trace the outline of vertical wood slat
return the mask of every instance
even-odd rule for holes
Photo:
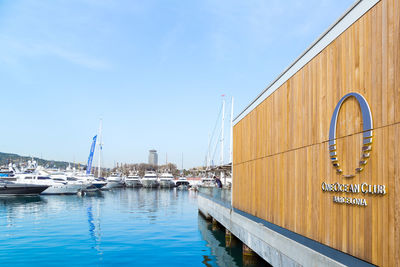
[[[382,0],[342,34],[247,116],[234,126],[234,176],[233,205],[237,208],[377,265],[388,266],[400,265],[400,171],[399,167],[400,135],[400,0]],[[375,127],[373,150],[364,171],[349,181],[344,181],[336,173],[329,160],[327,145],[330,117],[341,96],[353,91],[361,93],[370,105]],[[355,168],[361,156],[362,120],[357,102],[351,98],[344,103],[339,115],[337,135],[343,170],[347,172]],[[389,192],[384,196],[366,196],[368,207],[339,205],[332,202],[332,194],[322,192],[320,184],[324,181],[330,182],[383,184],[387,186]]]

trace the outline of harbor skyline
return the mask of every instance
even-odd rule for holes
[[[229,1],[225,0],[164,1],[112,0],[16,0],[0,2],[0,67],[1,101],[3,109],[0,154],[0,262],[5,266],[50,265],[114,266],[118,265],[149,266],[218,266],[222,267],[279,266],[400,266],[400,78],[400,0]]]
[[[186,2],[174,1],[167,4],[157,1],[143,3],[126,1],[116,3],[109,1],[10,1],[0,3],[0,70],[3,108],[7,111],[2,124],[13,126],[0,134],[3,141],[0,151],[55,160],[87,162],[91,139],[97,132],[99,119],[103,117],[103,162],[106,167],[112,167],[115,162],[146,162],[148,150],[154,148],[159,152],[159,162],[165,162],[165,155],[180,167],[183,152],[185,168],[203,165],[208,143],[207,138],[218,114],[222,94],[235,97],[235,114],[239,113],[264,88],[297,57],[330,25],[351,5],[352,1],[330,1],[300,3],[296,1],[264,3],[218,2]]]

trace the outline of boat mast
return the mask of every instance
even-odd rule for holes
[[[233,163],[233,113],[234,103],[234,99],[232,96],[231,103],[231,109],[230,126],[230,161],[229,161],[232,165]]]
[[[211,138],[211,133],[209,133],[208,142],[207,158],[206,163],[206,169],[207,171],[210,167],[210,154]]]
[[[224,157],[224,152],[223,154],[224,148],[224,128],[225,106],[225,102],[224,95],[222,95],[223,99],[222,106],[222,117],[221,134],[220,143],[221,147],[220,160],[220,165],[223,165]]]
[[[98,144],[99,148],[98,167],[98,177],[101,177],[101,159],[102,143],[102,119],[100,119],[99,132],[99,140]]]
[[[220,159],[220,163],[221,167],[222,167],[224,160],[224,129],[225,111],[225,100],[224,96],[226,95],[222,95],[223,99],[222,106],[222,117],[221,134],[221,140],[220,138],[221,146]],[[221,169],[221,179],[223,176],[223,172]]]

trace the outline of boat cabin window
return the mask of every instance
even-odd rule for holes
[[[28,176],[23,179],[32,179],[32,177]]]
[[[50,180],[52,178],[44,176],[40,176],[36,179],[41,180],[48,180],[46,179]]]

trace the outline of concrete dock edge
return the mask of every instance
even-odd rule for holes
[[[237,213],[231,209],[200,195],[198,197],[198,207],[200,212],[206,217],[210,216],[216,220],[238,238],[267,262],[274,266],[346,266],[337,261],[307,247],[274,231],[266,227],[262,224],[249,219]]]

